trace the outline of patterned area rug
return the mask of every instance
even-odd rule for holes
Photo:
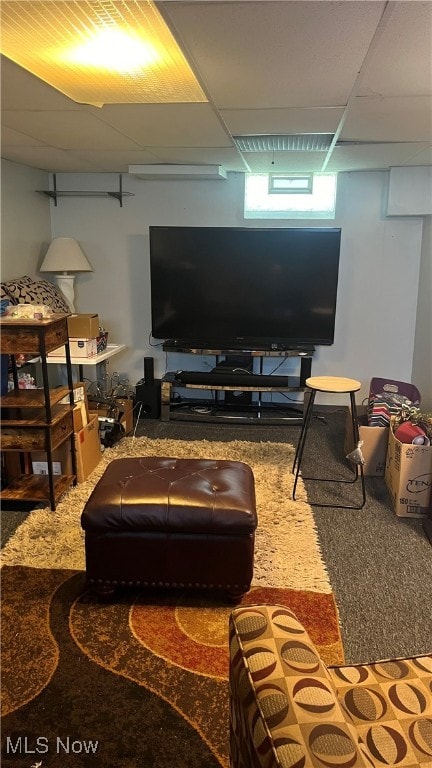
[[[14,768],[58,768],[228,768],[228,617],[232,608],[216,595],[157,594],[134,590],[109,603],[99,603],[86,588],[83,571],[4,566],[2,574],[2,686],[3,692],[2,765]],[[332,594],[256,586],[244,598],[242,604],[273,603],[289,606],[304,623],[327,663],[344,663],[337,613]]]
[[[49,508],[33,510],[2,551],[3,662],[2,667],[3,707],[2,765],[21,768],[57,766],[115,768],[228,768],[228,617],[232,608],[216,595],[128,592],[109,603],[98,603],[85,585],[84,539],[80,524],[80,514],[93,488],[111,459],[144,455],[241,460],[252,466],[255,479],[258,519],[255,551],[253,587],[242,604],[273,603],[289,606],[305,625],[328,663],[344,662],[337,611],[321,553],[311,508],[305,503],[291,501],[293,447],[284,443],[186,441],[144,438],[127,438],[105,452],[99,465],[88,479],[65,494],[54,513]]]

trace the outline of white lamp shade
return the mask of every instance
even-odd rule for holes
[[[73,238],[59,237],[52,240],[40,268],[40,272],[87,272],[93,270],[77,241]]]

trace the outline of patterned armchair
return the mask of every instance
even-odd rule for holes
[[[320,659],[317,651],[307,632],[290,610],[281,606],[258,605],[235,608],[230,618],[230,768],[347,768],[389,766],[408,768],[432,766],[432,655],[350,666],[326,667]]]

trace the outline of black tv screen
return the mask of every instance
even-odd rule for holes
[[[328,345],[333,344],[335,321],[341,230],[337,228],[256,228],[217,227],[150,226],[151,309],[152,315],[152,337],[170,342],[174,345],[198,348],[250,349],[285,348],[302,345]]]

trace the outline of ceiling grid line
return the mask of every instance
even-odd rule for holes
[[[376,49],[390,18],[393,13],[395,3],[389,0],[386,4],[361,66],[354,83],[342,116],[340,120],[322,166],[321,172],[325,172],[348,116],[357,96],[363,78],[373,53]]]
[[[152,100],[133,103],[122,93],[123,101],[103,105],[95,98],[95,105],[74,100],[25,69],[2,49],[1,70],[2,129],[1,154],[4,159],[50,172],[106,172],[127,173],[132,165],[222,166],[227,172],[295,173],[385,170],[395,166],[432,165],[432,0],[352,0],[343,3],[338,0],[255,0],[246,4],[243,0],[200,2],[193,0],[92,0],[84,5],[125,18],[130,7],[141,13],[141,26],[149,24],[154,33],[162,21],[178,46],[198,84],[203,100],[185,101],[174,84],[164,104],[159,98],[160,78],[154,78]],[[3,46],[5,21],[10,13],[20,35],[28,23],[30,7],[37,4],[39,26],[51,26],[57,20],[64,26],[67,7],[76,9],[72,22],[83,33],[82,20],[76,0],[0,0]],[[262,145],[257,152],[239,152],[233,136],[290,137],[291,145]],[[313,136],[331,136],[329,145],[313,145]],[[154,6],[162,18],[157,24],[149,10]],[[16,47],[24,47],[22,37],[17,37]],[[21,10],[27,22],[18,24]]]

